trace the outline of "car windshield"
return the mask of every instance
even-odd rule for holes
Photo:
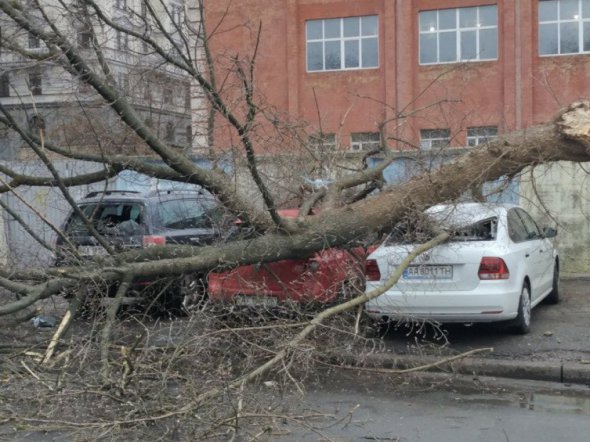
[[[79,206],[85,217],[92,220],[94,228],[100,233],[107,235],[126,235],[124,236],[138,235],[143,233],[143,207],[140,203],[134,202],[111,202],[107,203],[90,204]],[[66,227],[66,233],[71,236],[78,236],[89,235],[87,227],[82,219],[74,213]]]

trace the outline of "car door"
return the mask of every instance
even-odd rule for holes
[[[531,280],[532,291],[536,289],[537,284],[539,263],[534,260],[539,260],[539,255],[535,253],[535,249],[539,246],[529,239],[529,233],[526,228],[522,219],[518,214],[516,209],[509,209],[507,216],[507,222],[509,236],[514,244],[511,248],[514,254],[518,259],[519,264],[524,267],[522,274],[528,275]],[[534,299],[535,295],[531,293],[531,298]]]
[[[553,275],[553,256],[551,244],[545,239],[536,223],[530,215],[522,209],[518,207],[517,212],[523,222],[527,231],[528,237],[534,246],[533,249],[536,279],[535,285],[537,289],[533,288],[534,295],[534,299],[544,294],[551,288]]]

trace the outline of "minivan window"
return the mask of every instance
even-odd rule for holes
[[[109,235],[138,235],[143,233],[143,208],[142,204],[135,202],[108,202],[110,203],[89,204],[80,206],[81,211],[87,218],[93,220],[93,225],[99,233]],[[72,217],[66,226],[66,233],[71,236],[78,236],[89,235],[88,229],[82,219],[73,213]]]
[[[212,227],[217,206],[214,200],[203,199],[199,200],[193,199],[178,199],[159,202],[157,206],[156,213],[156,221],[159,226],[169,229],[207,228]]]

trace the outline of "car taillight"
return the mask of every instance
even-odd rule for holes
[[[371,281],[378,281],[382,278],[381,277],[380,271],[376,260],[372,259],[370,259],[365,261],[365,272],[366,280]]]
[[[502,258],[494,257],[483,257],[480,264],[479,268],[478,273],[479,278],[483,280],[490,280],[509,279],[509,271],[505,262]]]
[[[146,246],[161,246],[166,244],[166,239],[164,236],[154,235],[145,235],[147,236],[143,236],[143,245]]]

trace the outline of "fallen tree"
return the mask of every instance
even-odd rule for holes
[[[50,269],[22,269],[6,267],[0,269],[0,286],[10,293],[0,305],[0,316],[7,316],[9,327],[16,327],[15,319],[30,317],[22,311],[36,306],[39,302],[67,290],[78,290],[63,324],[40,356],[41,369],[51,370],[70,357],[69,349],[55,353],[87,287],[99,281],[104,285],[120,284],[116,299],[123,298],[132,278],[161,278],[233,268],[239,265],[305,257],[325,248],[364,245],[405,218],[438,203],[454,201],[470,189],[502,177],[510,178],[535,165],[556,161],[590,162],[590,102],[572,103],[548,123],[503,136],[468,152],[454,161],[394,187],[385,187],[373,196],[371,191],[382,186],[382,172],[394,159],[396,146],[382,145],[378,152],[385,160],[372,170],[360,164],[356,171],[319,189],[311,189],[297,177],[288,178],[307,191],[297,219],[282,218],[277,211],[283,204],[270,179],[262,172],[256,149],[258,123],[271,119],[278,132],[273,140],[291,149],[301,134],[287,124],[281,126],[270,109],[263,109],[255,88],[256,49],[249,60],[235,60],[220,82],[208,50],[203,16],[180,23],[165,3],[147,2],[145,12],[128,11],[131,26],[113,18],[99,2],[84,0],[77,2],[79,9],[73,10],[61,2],[47,3],[36,1],[31,9],[18,3],[0,0],[3,17],[2,47],[20,58],[27,68],[48,64],[94,91],[94,97],[122,135],[119,143],[106,148],[98,133],[91,150],[69,145],[60,136],[41,127],[28,126],[15,116],[15,109],[0,105],[0,121],[30,149],[33,157],[45,166],[47,176],[29,175],[3,166],[1,193],[14,193],[22,186],[54,186],[75,211],[76,206],[70,187],[105,181],[122,171],[135,171],[152,177],[197,185],[214,194],[233,215],[257,232],[254,237],[204,246],[153,247],[116,253],[101,237],[100,232],[91,232],[111,255],[103,259]],[[365,295],[301,323],[281,324],[282,330],[303,330],[273,335],[276,345],[264,347],[264,334],[246,341],[247,330],[222,330],[243,339],[252,350],[237,362],[228,353],[215,360],[217,346],[239,352],[239,345],[229,339],[218,344],[219,331],[195,334],[204,344],[196,345],[193,336],[160,352],[140,347],[147,332],[139,331],[132,341],[113,347],[117,307],[109,309],[100,340],[99,360],[101,378],[91,385],[110,386],[123,396],[136,394],[128,388],[139,371],[155,376],[172,370],[172,364],[205,359],[198,373],[210,373],[203,385],[189,384],[192,389],[183,403],[141,411],[139,418],[87,422],[88,426],[101,428],[165,420],[192,413],[209,400],[240,391],[245,382],[267,374],[280,366],[282,375],[291,377],[288,359],[333,315],[357,307],[376,293]],[[210,112],[225,121],[239,141],[232,153],[242,161],[253,185],[255,196],[245,193],[231,176],[214,167],[200,168],[191,159],[191,152],[178,149],[144,119],[142,105],[126,93],[125,85],[115,80],[113,72],[120,67],[108,57],[104,48],[115,34],[148,48],[150,70],[165,66],[198,86],[206,98]],[[63,178],[53,165],[57,158],[97,163],[102,171]],[[63,14],[89,34],[90,47],[82,47],[65,27],[53,18]],[[18,42],[28,34],[44,43],[43,51],[31,51]],[[226,147],[216,144],[211,127],[206,128],[207,138],[213,153]],[[90,134],[97,132],[98,123],[88,116],[84,124]],[[30,100],[23,95],[21,105],[37,113],[33,95]],[[142,155],[127,152],[129,138],[141,149]],[[175,22],[172,30],[164,25],[162,16]],[[46,382],[25,364],[28,374]],[[196,356],[185,357],[186,348],[194,349]],[[93,221],[80,214],[88,227]],[[78,106],[77,97],[72,97],[70,105]],[[275,332],[273,324],[262,332]],[[39,236],[44,248],[51,246]],[[195,56],[194,47],[205,53]],[[64,363],[64,373],[72,366]],[[313,155],[305,159],[314,163]]]

